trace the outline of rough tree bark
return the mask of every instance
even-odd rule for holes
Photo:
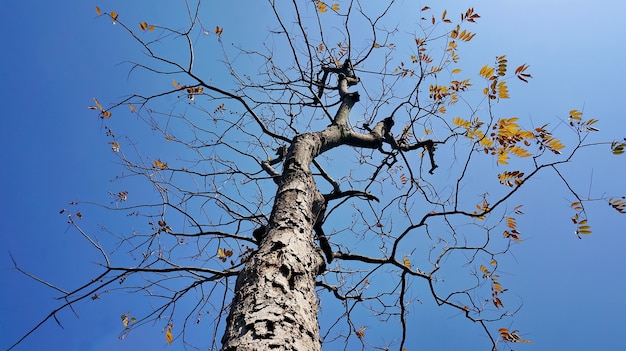
[[[260,242],[258,250],[250,259],[238,277],[226,331],[223,340],[223,349],[228,351],[241,350],[320,350],[320,345],[317,315],[318,304],[315,294],[315,280],[318,273],[323,270],[324,262],[321,255],[316,254],[312,233],[316,215],[314,208],[318,206],[320,201],[324,201],[315,184],[309,165],[319,152],[322,142],[318,133],[303,134],[295,139],[286,159],[274,206],[266,232]]]
[[[389,133],[380,122],[369,134],[360,134],[349,129],[347,122],[351,108],[359,98],[358,93],[349,93],[346,88],[359,82],[346,64],[342,70],[332,69],[334,73],[339,73],[338,87],[342,101],[333,122],[325,130],[298,135],[293,139],[283,163],[283,170],[279,180],[274,206],[265,232],[260,240],[258,250],[248,261],[238,276],[235,293],[222,342],[224,351],[263,350],[320,350],[318,315],[318,303],[315,291],[316,276],[325,270],[325,263],[320,249],[316,247],[313,238],[313,228],[326,200],[317,188],[310,167],[316,156],[339,145],[349,145],[373,148],[381,146],[384,134]]]

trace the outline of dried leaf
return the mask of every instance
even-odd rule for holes
[[[403,262],[404,266],[410,269],[411,269],[411,263],[409,259],[405,256],[404,258],[403,256]]]
[[[168,168],[168,164],[163,162],[159,159],[158,159],[154,161],[153,162],[153,167],[159,169],[164,170]]]
[[[172,331],[173,325],[170,323],[167,328],[165,335],[165,338],[169,346],[171,344],[173,340],[173,336]]]

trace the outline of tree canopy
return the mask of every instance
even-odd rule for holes
[[[146,295],[149,305],[121,314],[122,338],[146,324],[162,329],[165,342],[219,350],[234,296],[242,285],[234,283],[245,267],[260,266],[279,248],[277,211],[302,211],[304,223],[295,222],[286,229],[304,231],[319,247],[299,256],[319,266],[312,279],[320,306],[320,339],[328,348],[417,349],[420,341],[410,337],[418,319],[429,320],[419,313],[419,305],[431,302],[485,334],[485,348],[509,348],[516,343],[532,343],[515,326],[515,316],[524,300],[509,289],[512,248],[523,245],[529,230],[538,231],[544,226],[527,218],[527,211],[543,204],[521,195],[536,183],[558,188],[570,215],[557,223],[581,238],[593,233],[595,203],[609,204],[608,210],[626,213],[624,194],[591,191],[576,178],[579,155],[591,150],[620,157],[626,146],[626,138],[605,139],[599,130],[601,119],[588,117],[582,106],[564,106],[564,118],[524,118],[524,111],[510,111],[506,103],[533,80],[532,66],[502,53],[488,58],[472,50],[476,22],[482,20],[479,9],[446,10],[427,6],[411,7],[412,21],[397,21],[408,5],[394,2],[373,4],[357,1],[330,3],[315,1],[280,4],[270,1],[259,6],[257,19],[264,26],[245,37],[230,37],[240,24],[205,17],[207,4],[185,2],[185,19],[168,24],[98,6],[95,13],[135,43],[141,53],[127,62],[131,93],[111,103],[95,97],[90,107],[100,119],[111,151],[123,168],[110,191],[109,203],[75,202],[61,212],[98,255],[101,272],[74,290],[56,288],[65,300],[47,319],[83,300],[98,301],[121,291]],[[287,189],[306,196],[278,206],[292,170],[313,176]],[[119,215],[122,220],[102,220],[97,231],[82,218],[88,212]]]

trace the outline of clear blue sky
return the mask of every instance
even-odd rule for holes
[[[119,173],[100,119],[87,108],[97,96],[102,103],[114,101],[129,92],[126,66],[117,64],[138,54],[121,31],[95,15],[95,5],[134,18],[163,18],[168,14],[167,1],[67,1],[55,2],[13,1],[5,4],[0,34],[3,55],[1,139],[5,146],[0,156],[0,195],[3,249],[0,253],[0,348],[6,348],[57,305],[55,292],[13,270],[9,250],[21,267],[63,288],[71,290],[100,270],[93,264],[97,253],[83,242],[59,213],[71,201],[108,201],[109,181]],[[626,216],[617,214],[604,204],[596,206],[592,220],[594,234],[579,241],[568,224],[568,197],[563,189],[552,189],[538,182],[531,185],[521,202],[535,200],[536,207],[525,206],[526,241],[514,249],[514,265],[507,267],[506,286],[517,294],[523,305],[512,326],[522,331],[522,336],[535,342],[534,346],[517,345],[519,350],[615,350],[623,348],[625,301],[622,293],[626,287]],[[626,137],[626,117],[623,111],[624,54],[623,15],[626,11],[626,2],[618,0],[595,2],[578,0],[526,1],[482,1],[472,2],[481,16],[469,61],[479,66],[492,62],[495,55],[506,54],[512,62],[530,64],[534,78],[525,89],[517,90],[506,106],[510,114],[539,121],[565,119],[570,108],[584,110],[586,115],[600,119],[599,127],[606,139]],[[77,319],[69,310],[58,315],[65,329],[50,321],[16,349],[21,350],[142,350],[181,349],[165,343],[160,325],[146,326],[123,341],[116,339],[122,327],[119,317],[137,303],[138,297],[119,296],[76,305]],[[435,350],[472,349],[488,344],[479,330],[452,311],[417,306],[412,312],[420,342],[406,348]],[[603,155],[588,153],[578,160],[576,184],[599,196],[603,188],[616,195],[626,193],[623,180],[626,169],[626,158],[609,157],[606,148]],[[263,30],[262,21],[230,22],[233,2],[216,5],[211,23],[219,21],[225,31],[242,32]],[[449,1],[446,6],[452,16],[465,9],[466,1]],[[237,6],[246,18],[254,9],[248,6]],[[434,5],[422,0],[419,5]]]

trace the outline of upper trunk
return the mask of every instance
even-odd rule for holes
[[[285,160],[283,173],[276,196],[274,207],[264,236],[259,244],[258,250],[248,261],[238,277],[235,289],[235,293],[223,340],[223,351],[246,350],[320,350],[319,329],[317,316],[318,306],[315,290],[315,279],[325,264],[314,244],[312,233],[316,215],[313,208],[319,206],[319,201],[324,201],[315,184],[309,166],[312,160],[319,152],[322,142],[317,132],[296,137]]]
[[[224,351],[263,350],[290,350],[313,351],[321,349],[318,319],[318,303],[315,291],[316,276],[324,270],[325,263],[320,250],[315,246],[312,233],[318,216],[325,200],[317,188],[309,166],[317,155],[343,143],[349,143],[354,136],[348,129],[347,121],[351,107],[358,99],[358,94],[346,94],[342,90],[342,103],[336,115],[334,123],[324,130],[295,136],[283,164],[283,171],[279,182],[274,205],[266,230],[259,243],[258,250],[250,258],[238,276],[231,308],[222,342]]]

